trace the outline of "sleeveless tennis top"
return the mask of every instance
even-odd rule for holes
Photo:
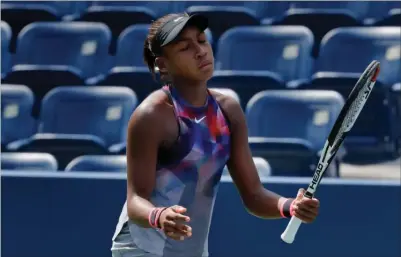
[[[193,107],[180,97],[177,91],[171,86],[165,86],[161,89],[166,92],[174,106],[175,116],[177,120],[179,129],[179,136],[172,148],[159,150],[156,177],[156,184],[151,196],[150,200],[156,207],[166,207],[177,205],[187,208],[187,214],[192,220],[187,224],[193,228],[192,236],[184,241],[176,241],[166,237],[163,232],[150,228],[143,228],[129,221],[125,202],[113,240],[120,232],[123,226],[128,227],[133,244],[144,251],[164,257],[199,257],[208,256],[208,237],[214,203],[218,187],[224,167],[229,157],[230,149],[230,132],[228,120],[215,99],[208,90],[207,103],[201,107]]]

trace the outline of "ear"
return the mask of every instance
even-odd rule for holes
[[[165,62],[165,58],[161,57],[157,57],[155,60],[155,63],[158,68],[160,73],[164,73],[166,74],[168,73],[167,68]]]

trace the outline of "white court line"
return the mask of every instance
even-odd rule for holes
[[[1,176],[8,177],[29,177],[52,178],[61,178],[84,179],[93,179],[100,180],[104,179],[115,180],[126,180],[126,173],[120,172],[59,172],[23,171],[12,171],[6,170],[1,172]],[[393,180],[380,180],[333,178],[323,178],[321,182],[322,185],[350,185],[373,186],[401,186],[401,181]],[[302,184],[306,185],[310,183],[311,178],[307,177],[260,177],[262,183],[279,184]],[[221,179],[221,183],[232,183],[232,178],[228,175],[223,175]]]

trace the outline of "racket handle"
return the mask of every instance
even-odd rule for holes
[[[290,221],[287,226],[284,232],[282,233],[281,238],[283,241],[289,244],[291,244],[294,240],[298,230],[302,222],[302,220],[294,216],[292,216]]]

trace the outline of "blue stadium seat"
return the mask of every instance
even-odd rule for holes
[[[167,14],[171,13],[175,11],[175,2],[165,1],[92,1],[92,6],[99,6],[114,7],[121,10],[125,7],[143,7],[148,9],[152,11],[152,12],[156,17],[160,17]]]
[[[33,171],[57,171],[58,167],[57,161],[53,155],[46,153],[1,153],[1,166],[2,170],[15,170],[22,171],[20,170]]]
[[[65,171],[70,172],[93,172],[126,172],[127,163],[126,162],[126,155],[86,155],[82,156],[76,158],[69,163],[65,169]]]
[[[104,24],[95,23],[53,22],[41,22],[28,25],[19,35],[17,51],[15,61],[15,65],[10,73],[4,79],[5,83],[16,84],[25,84],[32,88],[35,95],[38,101],[50,90],[56,86],[65,85],[81,85],[85,83],[85,79],[95,77],[108,70],[110,66],[108,52],[108,47],[110,42],[111,36],[110,32]]]
[[[261,27],[240,27],[231,29],[224,34],[219,41],[219,48],[218,46],[216,69],[221,70],[232,70],[236,71],[240,70],[253,71],[268,71],[276,73],[285,81],[309,78],[312,70],[312,63],[311,52],[313,44],[313,36],[309,29],[299,26],[281,26]]]
[[[279,20],[273,23],[275,25],[299,25],[304,26],[308,28],[312,31],[314,37],[313,56],[316,57],[319,55],[319,46],[322,39],[330,30],[340,27],[360,26],[362,23],[352,12],[351,10],[343,9],[295,9],[293,8],[288,10],[281,20]]]
[[[387,19],[391,16],[391,12],[395,12],[395,10],[400,9],[401,9],[401,3],[398,1],[369,1],[368,3],[369,7],[367,11],[364,15],[364,23],[368,25],[374,24],[376,25]],[[396,26],[401,24],[401,21],[399,17],[398,19],[398,23],[385,24],[381,24],[381,25],[388,26]]]
[[[74,20],[81,21],[100,22],[106,24],[110,29],[112,33],[112,41],[110,47],[110,53],[114,55],[116,50],[116,43],[119,36],[127,27],[136,24],[148,24],[157,19],[160,14],[165,12],[170,9],[171,3],[167,2],[151,3],[142,2],[118,1],[94,1],[94,3],[79,17]]]
[[[245,8],[249,10],[259,19],[265,18],[266,19],[272,19],[281,15],[287,10],[289,6],[289,2],[269,1],[206,1],[208,2],[202,1],[175,1],[175,6],[176,12],[184,12],[188,8],[192,6],[205,6],[232,7],[241,7]]]
[[[271,166],[270,165],[268,161],[260,157],[253,157],[253,161],[257,169],[259,176],[264,177],[266,177],[271,176],[272,172]],[[226,166],[225,166],[223,171],[223,175],[229,175],[228,167]]]
[[[12,29],[13,36],[10,43],[10,51],[15,53],[17,41],[17,37],[21,30],[30,23],[42,21],[42,22],[49,21],[60,21],[61,19],[57,12],[57,9],[47,2],[41,1],[3,1],[1,5],[1,19],[9,24]]]
[[[96,85],[117,86],[125,86],[131,88],[136,93],[139,103],[149,95],[153,91],[159,88],[161,85],[154,80],[143,60],[143,46],[148,32],[149,26],[148,24],[139,24],[137,25],[133,25],[123,31],[119,37],[117,44],[117,52],[113,64],[114,68],[109,71],[102,80],[98,81]]]
[[[23,85],[11,85],[3,84],[0,86],[1,98],[1,140],[2,150],[5,150],[5,145],[13,141],[29,137],[36,132],[36,122],[31,115],[34,98],[33,94],[29,88]]]
[[[321,72],[342,72],[361,73],[369,64],[373,60],[378,60],[381,64],[380,79],[386,84],[391,85],[401,81],[401,55],[401,35],[399,27],[367,27],[363,28],[339,28],[332,31],[325,36],[322,42],[319,58],[316,67],[316,71]]]
[[[257,137],[249,137],[248,140],[253,157],[259,157],[267,159],[271,167],[271,175],[274,176],[298,176],[296,177],[312,176],[314,171],[315,166],[318,160],[318,154],[311,144],[311,143],[305,140],[292,138],[279,138]],[[336,177],[336,174],[332,175]]]
[[[401,146],[401,111],[396,111],[401,104],[401,97],[400,90],[396,90],[396,86],[390,87],[382,82],[381,74],[379,76],[376,85],[358,119],[344,142],[347,152],[344,161],[352,163],[366,164],[395,159],[400,156]],[[340,93],[346,99],[359,78],[364,68],[358,73],[320,72],[316,73],[309,84],[304,85],[299,89],[328,90],[334,90]]]
[[[200,14],[207,17],[209,21],[209,28],[211,31],[214,39],[217,41],[223,33],[232,28],[239,26],[253,26],[260,25],[260,21],[252,11],[244,7],[236,6],[190,6],[186,11],[191,14]],[[213,44],[213,50],[219,45]]]
[[[75,157],[87,154],[108,154],[107,147],[115,143],[125,141],[126,137],[126,128],[130,117],[137,104],[136,94],[128,88],[122,87],[60,87],[50,91],[43,100],[39,131],[33,138],[18,143],[18,141],[8,145],[9,150],[16,151],[45,151],[54,154],[58,160],[59,164],[62,169]]]
[[[368,11],[369,7],[369,2],[361,1],[295,1],[290,3],[290,9],[304,9],[327,10],[345,10],[351,14],[358,19],[362,19]]]
[[[389,11],[388,15],[383,18],[384,19],[378,20],[375,24],[375,26],[399,26],[401,23],[401,8],[397,8]]]
[[[11,66],[11,55],[9,49],[9,47],[12,35],[11,29],[9,25],[5,22],[1,20],[1,77],[2,79],[9,70],[10,70]]]
[[[41,115],[40,133],[82,134],[88,134],[97,136],[104,140],[107,146],[125,140],[128,121],[137,104],[137,99],[135,93],[128,88],[122,87],[60,87],[53,90],[43,99],[43,111]]]
[[[237,71],[223,70],[219,70],[214,73],[213,77],[209,80],[208,85],[209,87],[218,88],[228,88],[236,92],[240,96],[242,109],[243,108],[245,111],[246,105],[253,95],[261,91],[269,89],[285,89],[285,84],[277,74],[271,72],[265,71]]]
[[[247,106],[246,113],[249,137],[255,137],[260,139],[253,141],[251,145],[254,150],[258,152],[264,150],[265,145],[271,141],[264,142],[261,138],[267,138],[278,146],[278,152],[286,150],[292,143],[291,139],[295,142],[293,151],[299,148],[301,156],[309,156],[309,159],[302,159],[304,165],[314,160],[310,158],[316,156],[323,147],[329,133],[344,103],[343,97],[338,93],[333,91],[301,90],[271,90],[258,93],[250,100]],[[337,156],[340,161],[344,152],[344,148]],[[282,140],[285,147],[279,146]],[[271,159],[266,156],[260,156],[265,158],[270,161]],[[306,166],[301,166],[307,172]],[[311,155],[310,150],[314,153]]]

